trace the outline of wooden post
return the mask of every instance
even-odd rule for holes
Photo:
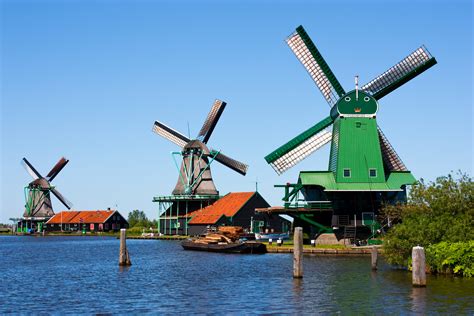
[[[412,282],[413,286],[418,287],[426,287],[426,271],[425,254],[424,247],[417,246],[412,248]]]
[[[127,229],[123,228],[120,231],[120,243],[119,262],[119,266],[129,266],[131,265],[131,261],[129,255],[128,250],[126,246],[126,230]]]
[[[377,270],[377,266],[378,256],[377,248],[374,246],[373,245],[371,252],[371,267],[373,271]]]
[[[293,261],[294,265],[293,270],[293,277],[296,278],[302,278],[303,276],[302,256],[303,254],[303,232],[302,227],[296,227],[294,233],[293,241],[294,245],[294,250],[293,252],[294,256]]]

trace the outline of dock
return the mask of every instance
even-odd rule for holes
[[[372,247],[361,247],[353,248],[337,249],[323,248],[303,247],[303,254],[314,254],[337,255],[371,255]],[[267,245],[267,253],[293,253],[293,247],[289,246],[269,247]],[[378,248],[378,252],[382,251]]]

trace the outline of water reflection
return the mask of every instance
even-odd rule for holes
[[[411,305],[411,311],[416,313],[419,314],[426,314],[426,311],[427,291],[426,287],[412,287],[411,298],[412,307]]]
[[[126,244],[133,255],[133,265],[129,267],[118,267],[118,255],[119,240],[112,238],[92,238],[56,237],[40,238],[0,237],[0,278],[9,288],[0,288],[0,314],[17,311],[19,306],[25,312],[37,310],[40,303],[42,313],[51,314],[85,314],[106,313],[141,314],[306,314],[440,314],[474,314],[472,295],[474,291],[474,279],[428,276],[428,288],[412,288],[410,272],[393,270],[379,260],[379,270],[371,272],[370,257],[303,256],[304,276],[301,280],[292,278],[292,254],[269,254],[258,256],[228,255],[183,251],[178,241],[131,240]],[[35,282],[41,270],[41,282]]]

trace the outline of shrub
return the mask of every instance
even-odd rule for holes
[[[465,242],[458,242],[454,243],[442,242],[428,247],[426,251],[427,262],[430,268],[433,272],[446,273],[452,273],[470,277],[474,276],[474,241],[472,240]]]
[[[399,223],[393,227],[385,237],[384,250],[384,256],[389,263],[408,267],[412,248],[418,245],[426,248],[442,242],[455,243],[474,240],[474,196],[474,185],[470,177],[465,174],[460,173],[458,179],[454,179],[451,175],[439,178],[434,182],[427,184],[422,180],[414,185],[410,192],[408,203],[404,205],[387,206],[382,212],[391,217],[394,221]]]

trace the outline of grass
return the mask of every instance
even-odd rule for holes
[[[337,244],[331,245],[316,245],[316,247],[312,247],[312,246],[308,244],[304,244],[302,248],[307,248],[326,249],[344,249],[349,248],[351,247],[347,247],[344,245]],[[271,245],[267,242],[262,242],[269,248],[286,248],[293,247],[293,241],[290,240],[288,241],[285,240],[282,246],[278,246],[276,242],[273,242]]]

